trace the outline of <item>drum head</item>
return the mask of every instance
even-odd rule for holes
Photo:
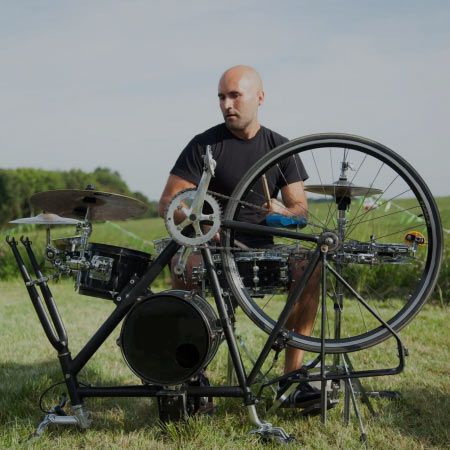
[[[193,299],[186,299],[190,294],[186,291],[169,291],[148,297],[135,305],[125,318],[120,337],[122,351],[127,363],[134,373],[146,382],[164,385],[170,385],[179,384],[188,380],[205,366],[216,352],[218,345],[218,334],[214,329],[218,324],[211,306],[205,300],[198,296]]]

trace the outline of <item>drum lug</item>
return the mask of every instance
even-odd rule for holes
[[[192,301],[197,294],[196,290],[190,290],[192,291],[187,291],[184,296],[185,299],[189,301]]]
[[[253,265],[253,279],[252,279],[254,286],[254,290],[257,292],[259,288],[258,284],[259,284],[260,279],[258,275],[259,275],[259,267],[255,261]]]
[[[282,265],[280,268],[280,281],[286,286],[289,280],[288,271],[288,266],[286,265]]]

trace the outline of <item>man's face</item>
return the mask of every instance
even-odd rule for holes
[[[241,131],[247,129],[252,125],[257,122],[257,114],[259,106],[263,100],[263,93],[251,78],[241,74],[235,74],[231,73],[223,76],[219,83],[218,94],[221,110],[226,124],[229,129]]]

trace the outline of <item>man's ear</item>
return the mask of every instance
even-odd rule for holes
[[[258,91],[257,95],[258,101],[258,105],[261,106],[263,104],[264,100],[264,91],[260,90],[261,91]]]

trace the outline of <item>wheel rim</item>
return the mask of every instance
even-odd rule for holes
[[[363,196],[353,198],[350,210],[345,216],[347,221],[343,243],[346,248],[331,264],[341,272],[343,276],[396,331],[404,327],[417,313],[433,289],[439,271],[442,249],[442,233],[438,211],[433,198],[426,185],[414,169],[402,158],[391,150],[377,143],[361,137],[341,134],[319,134],[293,140],[273,150],[249,170],[233,193],[224,215],[224,220],[238,220],[244,208],[243,203],[251,197],[255,203],[255,187],[264,173],[275,170],[289,158],[299,154],[310,176],[306,184],[329,186],[339,178],[341,161],[345,158],[354,165],[354,172],[348,171],[348,181],[356,185],[381,189],[382,193],[371,197]],[[332,353],[349,352],[372,346],[390,336],[389,332],[384,328],[354,300],[334,277],[328,276],[327,308],[328,312],[326,351]],[[232,291],[243,310],[265,332],[271,331],[286,298],[286,292],[255,299],[250,288],[243,285],[236,251],[224,250],[222,256],[226,277]],[[333,195],[308,194],[310,224],[303,232],[319,233],[325,230],[337,231],[337,206]],[[318,317],[311,337],[292,333],[289,344],[312,351],[320,351]],[[341,330],[341,337],[335,335],[336,319],[333,308],[340,291],[344,291]],[[404,242],[404,236],[418,230],[425,239],[425,244],[418,247],[415,253],[411,252],[411,245]],[[233,242],[233,232],[224,232],[224,245],[229,248]],[[371,264],[355,261],[360,257],[370,260]],[[372,251],[365,249],[372,241]],[[398,257],[409,248],[408,254]],[[350,250],[354,241],[355,250]],[[390,243],[390,252],[386,247]],[[260,205],[265,201],[261,198]]]

